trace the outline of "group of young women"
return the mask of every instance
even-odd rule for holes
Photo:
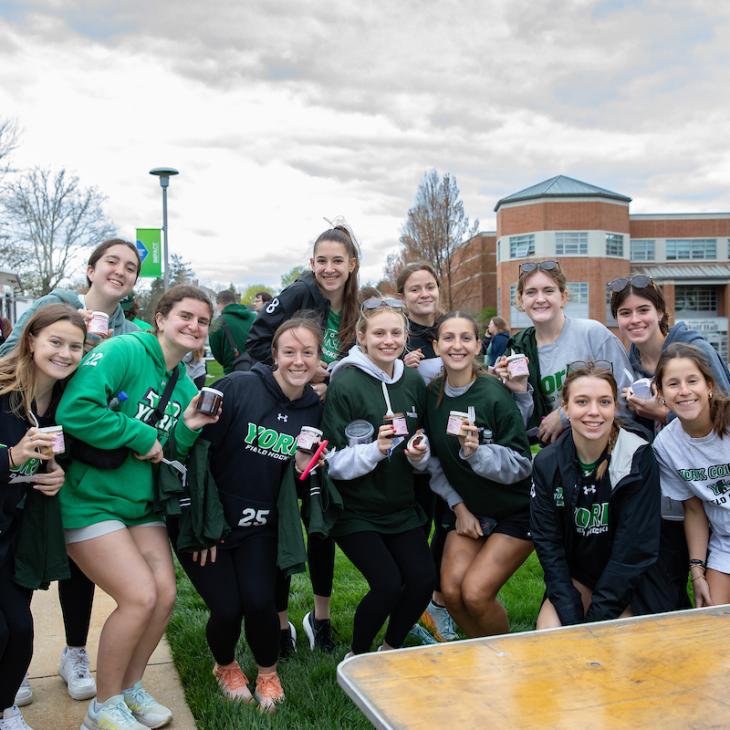
[[[611,304],[622,335],[631,342],[630,358],[617,338],[599,323],[564,316],[568,286],[556,260],[522,264],[517,298],[534,325],[510,339],[508,350],[526,355],[529,371],[517,374],[503,355],[489,372],[475,363],[482,347],[475,319],[459,310],[439,316],[439,279],[428,263],[409,264],[397,280],[398,297],[358,298],[358,244],[348,227],[340,224],[318,236],[307,273],[262,308],[248,336],[251,371],[231,373],[214,385],[223,395],[223,407],[208,416],[197,410],[197,389],[184,373],[183,357],[203,345],[214,311],[204,292],[192,286],[172,287],[157,304],[153,330],[117,336],[116,307],[134,285],[140,264],[133,246],[118,240],[102,244],[89,260],[86,298],[42,305],[17,326],[9,354],[0,359],[0,652],[0,729],[27,727],[14,704],[32,653],[31,589],[70,574],[64,560],[29,582],[25,530],[38,503],[55,506],[59,530],[46,534],[46,552],[68,554],[77,585],[99,585],[117,602],[100,635],[96,682],[83,729],[162,727],[172,714],[142,686],[144,669],[167,624],[176,595],[170,540],[184,570],[211,611],[205,633],[214,661],[212,672],[225,696],[271,711],[285,698],[276,663],[296,648],[296,633],[287,613],[289,578],[278,566],[283,539],[300,531],[297,514],[284,506],[285,497],[308,499],[308,453],[296,446],[301,427],[319,429],[331,448],[316,466],[338,491],[342,507],[327,536],[309,535],[307,553],[314,600],[302,624],[312,649],[335,649],[329,617],[336,543],[369,584],[354,614],[350,653],[368,652],[384,626],[381,650],[397,649],[420,618],[440,640],[456,636],[452,618],[467,637],[506,632],[510,623],[497,593],[535,547],[544,571],[546,591],[536,624],[541,628],[682,607],[690,568],[697,606],[730,600],[730,520],[730,471],[723,439],[730,427],[727,372],[715,351],[678,324],[668,333],[664,300],[654,283],[642,276],[610,282]],[[185,462],[198,437],[206,445],[209,469],[229,532],[224,540],[191,553],[178,549],[178,523],[154,512],[156,465],[165,458]],[[258,670],[253,688],[234,656],[243,624]],[[87,309],[110,313],[110,336],[89,342]],[[662,495],[683,505],[684,528],[664,528]],[[67,459],[58,465],[46,426],[58,423],[67,439]],[[631,390],[633,375],[654,378],[652,398],[639,399]],[[88,623],[89,587],[68,619]],[[82,630],[63,652],[85,657]],[[544,446],[533,461],[527,435],[530,426]]]

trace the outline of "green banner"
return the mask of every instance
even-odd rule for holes
[[[162,276],[162,258],[161,229],[157,228],[138,228],[136,231],[136,244],[142,263],[140,273],[140,277],[149,278],[157,278]]]

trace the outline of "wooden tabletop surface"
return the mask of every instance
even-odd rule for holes
[[[595,730],[606,728],[730,728],[730,605],[479,639],[356,656],[339,664],[337,681],[377,728],[440,730],[505,730],[515,728],[577,728]]]

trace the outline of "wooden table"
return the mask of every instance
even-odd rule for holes
[[[341,686],[376,727],[440,730],[509,730],[513,728],[579,728],[586,730],[609,728],[730,728],[730,605],[458,642],[355,656],[339,665],[337,675]]]

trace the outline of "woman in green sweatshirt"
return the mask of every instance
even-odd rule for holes
[[[115,599],[117,608],[107,620],[101,633],[97,666],[97,698],[91,702],[82,728],[94,730],[98,727],[134,729],[162,726],[171,720],[172,714],[143,689],[141,680],[146,664],[164,632],[175,598],[175,578],[166,530],[161,518],[152,511],[154,464],[162,460],[164,444],[173,429],[179,458],[184,458],[202,426],[217,420],[217,416],[204,416],[196,411],[197,391],[181,363],[184,354],[205,342],[213,308],[203,291],[195,287],[177,285],[164,294],[156,308],[154,332],[136,332],[107,340],[86,356],[58,406],[57,420],[69,434],[87,444],[104,449],[128,448],[123,464],[113,469],[99,469],[78,459],[71,460],[61,504],[68,553],[90,579]],[[162,417],[155,423],[154,411],[170,380],[174,384]]]
[[[445,375],[429,387],[427,406],[427,427],[434,456],[429,463],[432,489],[446,501],[451,511],[441,570],[441,586],[449,612],[468,636],[473,637],[508,632],[509,626],[506,612],[497,599],[497,592],[533,550],[529,527],[529,502],[531,455],[521,415],[510,393],[497,378],[482,371],[475,359],[480,350],[478,326],[471,316],[462,312],[451,312],[440,319],[436,327],[435,351],[443,359]]]
[[[343,497],[344,509],[331,533],[346,555],[365,577],[370,588],[356,609],[351,652],[357,654],[369,651],[376,634],[389,618],[383,649],[398,648],[428,603],[434,583],[433,567],[423,526],[427,517],[415,498],[413,468],[425,470],[428,454],[427,442],[408,447],[409,440],[421,426],[425,404],[425,384],[415,369],[405,367],[400,357],[405,345],[407,321],[402,301],[373,299],[364,301],[357,327],[357,345],[333,368],[322,426],[325,436],[337,450],[328,456],[329,472]],[[368,443],[352,443],[347,433],[348,423],[365,420],[372,428]],[[408,431],[402,435],[395,435],[395,423]]]

